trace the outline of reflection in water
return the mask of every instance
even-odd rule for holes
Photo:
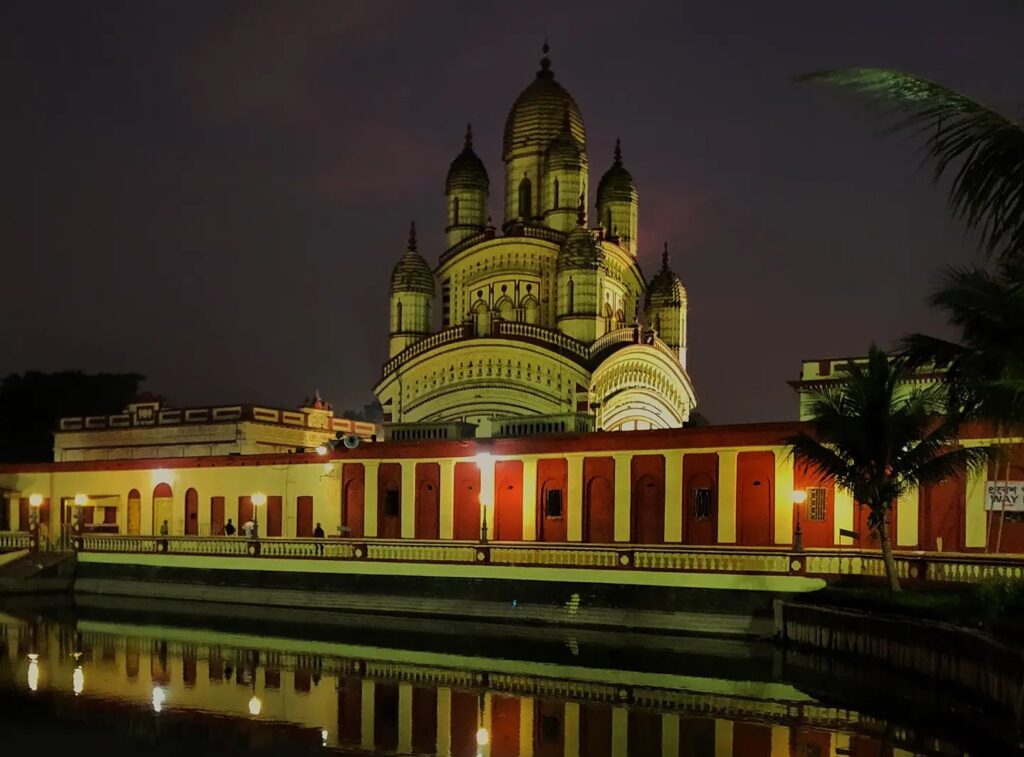
[[[119,739],[126,744],[172,741],[195,754],[232,753],[242,750],[337,751],[454,757],[814,757],[933,754],[960,755],[963,751],[847,708],[834,706],[778,679],[779,655],[763,645],[697,639],[609,636],[595,649],[595,636],[576,633],[570,645],[553,630],[529,632],[542,640],[527,655],[500,637],[484,656],[471,647],[486,646],[500,631],[483,631],[471,639],[445,626],[436,644],[425,630],[404,647],[383,645],[380,632],[361,630],[319,640],[263,635],[211,621],[205,629],[163,621],[158,625],[80,617],[71,621],[22,621],[0,615],[0,696],[14,698],[42,718],[95,730],[97,744]],[[0,706],[0,727],[6,732],[21,725]],[[385,621],[387,631],[401,621]]]

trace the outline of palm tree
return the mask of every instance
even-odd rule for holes
[[[960,331],[960,339],[954,342],[922,334],[913,334],[903,340],[903,353],[912,367],[933,366],[943,371],[948,388],[949,412],[990,423],[997,438],[1016,436],[1024,422],[1024,258],[1000,261],[993,272],[977,267],[950,269],[945,273],[942,285],[930,298],[930,304],[946,312],[949,322]],[[996,543],[999,551],[1005,511],[1003,511]],[[1003,454],[999,456],[1009,464],[1009,455]]]
[[[924,164],[933,163],[935,182],[952,171],[953,175],[950,199],[953,215],[964,222],[968,230],[978,232],[981,251],[1000,260],[1024,252],[1024,129],[1020,123],[953,90],[915,75],[893,70],[870,68],[851,68],[806,74],[797,80],[821,82],[849,89],[881,106],[892,119],[892,132],[912,132],[924,138]]]
[[[890,510],[903,493],[926,484],[934,484],[965,471],[986,465],[990,455],[988,449],[956,447],[958,416],[939,416],[945,405],[945,384],[937,383],[918,389],[910,383],[916,374],[902,357],[890,357],[872,344],[866,365],[850,364],[848,379],[835,387],[817,392],[811,401],[812,433],[800,433],[787,440],[797,461],[833,484],[851,493],[855,501],[869,507],[869,527],[878,532],[890,590],[901,590],[893,555],[890,528]]]

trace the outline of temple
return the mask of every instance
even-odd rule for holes
[[[507,435],[510,425],[522,432],[655,429],[683,427],[697,401],[687,371],[687,299],[684,285],[670,267],[667,242],[662,252],[660,268],[648,279],[638,265],[638,192],[617,140],[611,163],[596,186],[596,219],[588,213],[589,171],[584,120],[575,99],[556,80],[546,53],[533,80],[515,100],[506,120],[503,143],[503,221],[499,232],[488,213],[489,175],[474,149],[471,128],[445,179],[447,247],[432,268],[418,248],[415,226],[410,229],[408,245],[391,272],[388,358],[376,390],[387,424],[446,424],[463,436]],[[440,328],[435,328],[432,307],[440,294]]]

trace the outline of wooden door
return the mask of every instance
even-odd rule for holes
[[[480,471],[475,462],[459,462],[455,464],[454,477],[454,519],[453,530],[455,539],[478,541],[481,534],[480,501],[479,497],[480,483]]]
[[[216,496],[211,498],[210,535],[219,536],[224,536],[225,516],[225,498],[221,496]]]
[[[614,539],[614,495],[611,482],[603,476],[596,476],[587,482],[584,507],[584,540],[593,543],[612,543]]]
[[[966,491],[965,483],[963,477],[954,477],[936,485],[926,486],[920,491],[919,504],[919,548],[928,551],[957,551],[962,550],[965,513]]]
[[[296,501],[296,536],[300,538],[308,538],[313,536],[313,496],[299,496]]]
[[[283,514],[283,502],[281,496],[276,495],[267,497],[266,509],[267,513],[265,531],[265,535],[269,537],[281,537],[283,532],[282,528]]]
[[[417,465],[417,488],[415,504],[415,539],[435,540],[439,538],[439,466],[433,463],[421,464]]]
[[[503,460],[495,463],[495,478],[494,539],[502,541],[521,541],[523,533],[523,502],[522,489],[523,465],[521,461],[513,460]]]
[[[141,532],[141,497],[139,491],[134,489],[129,492],[127,503],[127,533],[131,535],[139,535]]]
[[[736,515],[738,526],[738,546],[769,546],[774,544],[774,456],[772,452],[758,451],[756,452],[742,452],[737,455],[737,492]]]
[[[184,531],[185,535],[197,536],[199,533],[199,518],[198,520],[199,511],[198,494],[195,488],[190,488],[186,491],[185,498],[185,512]]]

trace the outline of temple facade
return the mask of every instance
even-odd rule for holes
[[[546,51],[535,78],[514,101],[506,122],[503,143],[503,221],[499,230],[488,213],[489,177],[467,129],[463,149],[452,162],[445,181],[447,247],[432,268],[418,248],[414,226],[406,250],[393,268],[389,296],[389,357],[375,391],[383,407],[385,423],[468,423],[477,437],[495,435],[499,425],[512,419],[553,420],[547,428],[569,431],[665,429],[683,427],[697,401],[687,370],[687,296],[681,280],[670,268],[666,243],[660,269],[648,279],[638,264],[638,193],[618,143],[596,189],[596,218],[588,212],[589,166],[583,117],[575,100],[555,79]],[[433,307],[440,300],[439,328],[435,326]]]

